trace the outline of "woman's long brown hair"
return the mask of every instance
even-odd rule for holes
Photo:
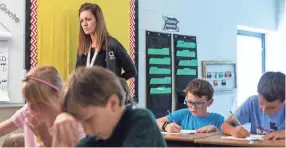
[[[104,50],[108,48],[107,40],[108,40],[109,33],[108,33],[104,18],[101,8],[96,4],[89,3],[86,3],[82,4],[79,10],[79,16],[81,12],[84,11],[88,10],[92,12],[92,13],[95,17],[96,21],[96,27],[95,31],[97,39],[97,44],[99,45],[99,49],[103,49]],[[83,55],[81,54],[87,55],[89,51],[90,46],[92,43],[92,41],[90,35],[84,33],[84,32],[82,27],[80,23],[79,36],[79,38],[77,51],[79,55]]]
[[[119,78],[119,80],[121,84],[121,85],[124,90],[126,96],[124,97],[126,97],[125,104],[125,105],[129,104],[133,104],[134,102],[134,100],[131,93],[127,83],[125,79],[123,78]]]

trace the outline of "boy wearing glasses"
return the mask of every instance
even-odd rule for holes
[[[213,96],[214,90],[210,83],[206,80],[198,79],[193,79],[187,86],[185,90],[186,94],[185,104],[189,107],[187,108],[178,110],[168,115],[169,116],[162,117],[156,120],[159,127],[162,131],[177,133],[181,131],[182,129],[187,130],[196,130],[197,133],[211,132],[220,131],[222,125],[224,121],[224,117],[219,114],[215,113],[207,113],[207,109],[213,102]]]

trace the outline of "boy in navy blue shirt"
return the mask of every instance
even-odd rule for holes
[[[198,79],[193,79],[188,85],[185,90],[186,96],[185,102],[188,108],[178,110],[174,112],[167,116],[157,119],[157,123],[160,129],[167,132],[171,132],[176,133],[181,131],[182,129],[187,130],[195,130],[199,133],[206,132],[211,132],[220,131],[222,123],[224,122],[224,117],[216,113],[207,113],[207,109],[213,102],[213,96],[214,90],[210,83],[206,80]]]
[[[222,128],[223,133],[227,135],[231,135],[235,137],[240,137],[242,138],[247,137],[251,134],[256,134],[265,135],[262,139],[285,139],[285,74],[278,72],[266,72],[260,79],[257,89],[258,93],[258,97],[257,95],[249,97],[237,110],[235,113],[235,115],[240,123],[239,123],[231,117],[229,117],[223,125]],[[245,129],[241,126],[238,125],[240,124],[242,125],[246,123],[250,123],[251,125],[250,133]]]

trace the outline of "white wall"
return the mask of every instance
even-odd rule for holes
[[[285,75],[286,73],[286,65],[285,67],[286,59],[285,57],[286,53],[286,33],[269,33],[266,37],[266,59],[266,71],[279,71],[284,73]]]
[[[146,95],[145,73],[146,68],[145,53],[146,52],[145,45],[145,30],[162,32],[162,15],[167,15],[176,17],[180,22],[180,30],[179,34],[188,35],[193,35],[197,37],[197,44],[199,69],[198,74],[201,78],[201,61],[206,60],[223,60],[236,62],[236,45],[237,25],[241,25],[270,30],[276,30],[275,5],[274,0],[141,0],[139,3],[139,69],[139,98],[140,102],[139,105],[145,107]],[[214,98],[214,104],[210,107],[209,111],[218,112],[225,116],[229,116],[229,112],[232,108],[234,100],[236,96],[236,92],[230,92],[232,93],[216,94]]]
[[[286,4],[285,0],[276,0],[276,15],[277,29],[278,31],[283,32],[286,34]]]
[[[286,53],[285,48],[286,50],[286,4],[285,0],[276,0],[276,13],[277,31],[275,32],[270,32],[266,33],[266,63],[266,71],[279,71],[285,73],[286,73],[286,69],[285,62],[286,64],[286,59],[284,56]]]
[[[11,103],[23,103],[23,100],[21,94],[21,74],[25,64],[24,60],[25,48],[25,0],[0,0],[0,23],[1,23],[12,33],[12,37],[11,44],[8,50],[9,50],[9,62],[8,60],[9,68],[9,76],[8,81],[9,95]],[[6,7],[6,9],[4,9],[4,4]],[[0,117],[2,113],[0,110]]]

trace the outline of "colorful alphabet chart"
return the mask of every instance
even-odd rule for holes
[[[9,100],[8,91],[8,42],[6,41],[0,40],[0,101],[5,101],[3,102],[11,101]]]
[[[235,89],[236,87],[236,71],[235,67],[236,67],[234,63],[222,62],[211,62],[203,61],[203,77],[207,79],[212,85],[215,91],[231,91]]]

